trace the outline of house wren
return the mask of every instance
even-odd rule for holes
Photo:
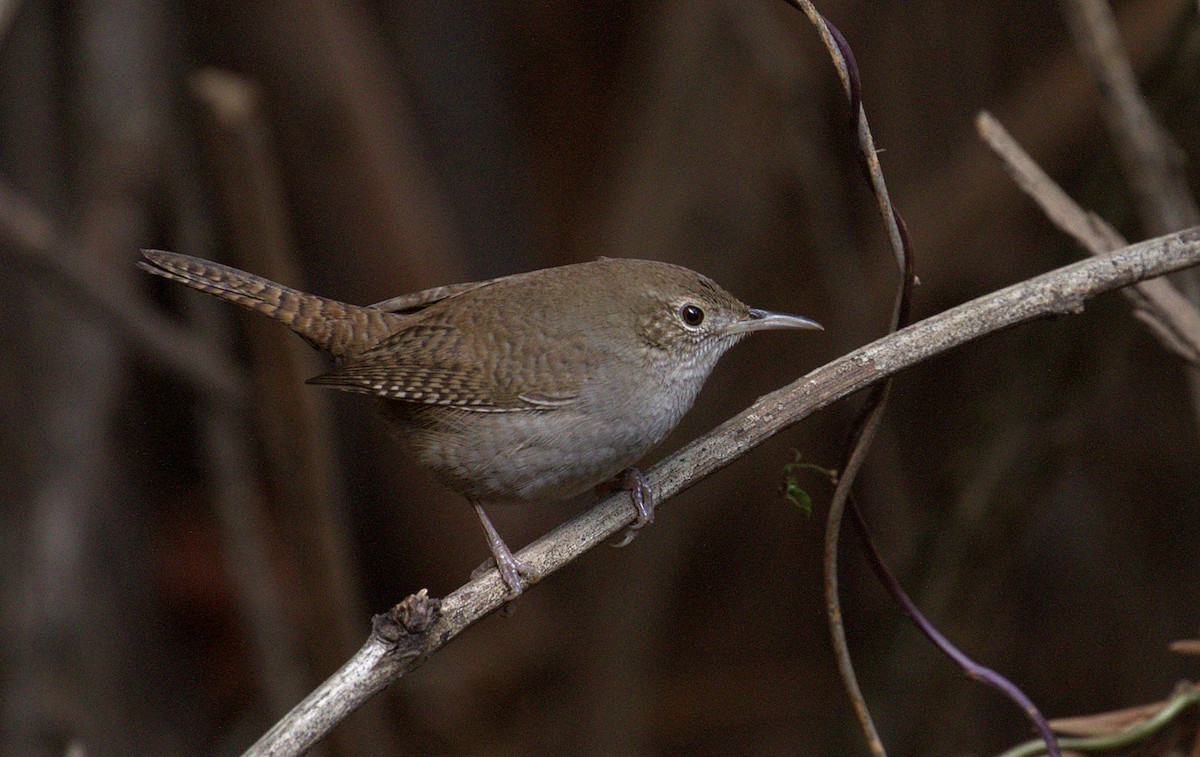
[[[486,281],[439,287],[363,307],[296,291],[249,273],[182,254],[146,250],[140,268],[264,314],[287,325],[309,343],[334,355],[335,369],[308,382],[385,398],[385,411],[415,460],[474,504],[497,566],[512,597],[522,592],[522,577],[536,581],[536,571],[515,559],[481,507],[484,502],[534,502],[566,499],[621,475],[639,513],[635,528],[651,520],[650,491],[631,465],[664,438],[686,412],[721,355],[749,332],[777,328],[820,329],[816,321],[749,308],[708,278],[680,266],[646,260],[608,259],[535,271]]]

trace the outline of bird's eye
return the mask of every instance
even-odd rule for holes
[[[703,322],[705,315],[703,310],[699,307],[693,304],[685,304],[680,308],[679,315],[682,321],[689,327],[697,327]]]

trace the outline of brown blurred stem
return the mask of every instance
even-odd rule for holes
[[[345,499],[339,483],[328,396],[305,387],[304,381],[322,370],[317,355],[305,345],[282,336],[259,319],[245,318],[240,321],[252,355],[251,370],[255,391],[249,410],[265,446],[270,487],[287,509],[279,519],[287,532],[307,596],[305,612],[295,619],[304,629],[308,652],[316,671],[334,670],[359,643],[354,621],[363,616],[361,595],[344,524]],[[190,77],[191,92],[201,106],[206,149],[222,202],[232,263],[280,281],[299,282],[284,190],[276,169],[258,87],[244,76],[208,68]],[[378,708],[370,708],[340,731],[341,752],[353,754],[377,753],[391,742],[387,722]]]
[[[1186,157],[1169,133],[1160,125],[1139,89],[1133,68],[1124,52],[1111,7],[1106,0],[1062,0],[1076,46],[1097,82],[1102,99],[1102,114],[1123,168],[1136,198],[1140,214],[1149,235],[1160,235],[1200,223],[1200,212],[1189,188],[1185,171]]]
[[[97,275],[81,257],[65,253],[69,246],[49,218],[16,191],[0,181],[0,234],[16,244],[6,248],[21,254],[21,261],[46,273],[49,283],[66,288],[79,304],[94,307],[131,341],[192,381],[203,399],[201,436],[216,475],[213,484],[217,512],[223,525],[231,576],[238,588],[239,602],[263,676],[264,696],[279,712],[304,691],[304,680],[295,676],[298,669],[279,597],[256,582],[237,580],[266,569],[266,549],[261,524],[252,514],[261,510],[252,506],[256,489],[249,481],[247,450],[236,422],[242,397],[238,370],[220,357],[226,351],[211,348],[216,333],[211,329],[205,334],[183,329],[168,321],[129,292],[122,291],[111,276]]]
[[[228,579],[233,587],[242,624],[246,631],[259,678],[258,684],[267,712],[273,714],[285,710],[295,693],[307,686],[300,641],[294,623],[290,618],[283,590],[272,579],[270,540],[262,499],[252,465],[253,453],[247,444],[246,413],[240,403],[229,403],[211,395],[203,395],[199,413],[202,446],[210,467],[213,504],[221,529],[223,561]],[[211,314],[200,319],[208,321],[214,343],[218,342],[219,326]]]
[[[966,303],[888,335],[837,360],[756,401],[753,405],[650,469],[646,476],[659,504],[734,461],[768,439],[836,401],[886,379],[904,369],[994,332],[1039,318],[1079,313],[1088,299],[1140,281],[1200,264],[1200,231],[1199,227],[1127,247],[1106,256],[1086,259]],[[427,597],[415,594],[387,615],[378,617],[372,635],[353,657],[247,751],[246,755],[290,755],[302,752],[373,695],[418,666],[458,634],[505,603],[506,589],[495,571],[488,571],[458,589],[432,608]],[[547,576],[613,536],[635,519],[627,497],[616,493],[516,554]],[[422,607],[420,624],[396,620],[396,614],[411,614],[414,604]]]
[[[65,288],[72,301],[98,311],[125,337],[169,367],[179,372],[207,390],[231,397],[238,393],[238,372],[232,364],[207,349],[199,339],[125,291],[111,277],[98,275],[83,257],[68,254],[68,242],[47,215],[32,202],[0,177],[0,236],[13,244],[0,246],[0,251],[17,256],[18,262],[48,275],[46,279],[50,284]],[[130,249],[131,265],[134,251]]]

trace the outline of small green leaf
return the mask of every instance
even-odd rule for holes
[[[812,504],[811,497],[807,492],[792,481],[786,481],[784,484],[783,495],[791,504],[800,510],[805,517],[810,517],[812,512]]]
[[[799,482],[800,476],[806,472],[813,472],[832,482],[836,482],[837,475],[836,471],[829,470],[815,464],[804,461],[800,452],[794,449],[794,460],[783,467],[783,480],[780,487],[780,493],[787,501],[798,509],[807,517],[811,516],[812,510],[812,498]]]

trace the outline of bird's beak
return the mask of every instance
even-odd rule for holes
[[[808,329],[823,330],[822,326],[815,321],[799,316],[750,308],[748,318],[730,325],[726,330],[726,334],[736,334],[775,329]]]

